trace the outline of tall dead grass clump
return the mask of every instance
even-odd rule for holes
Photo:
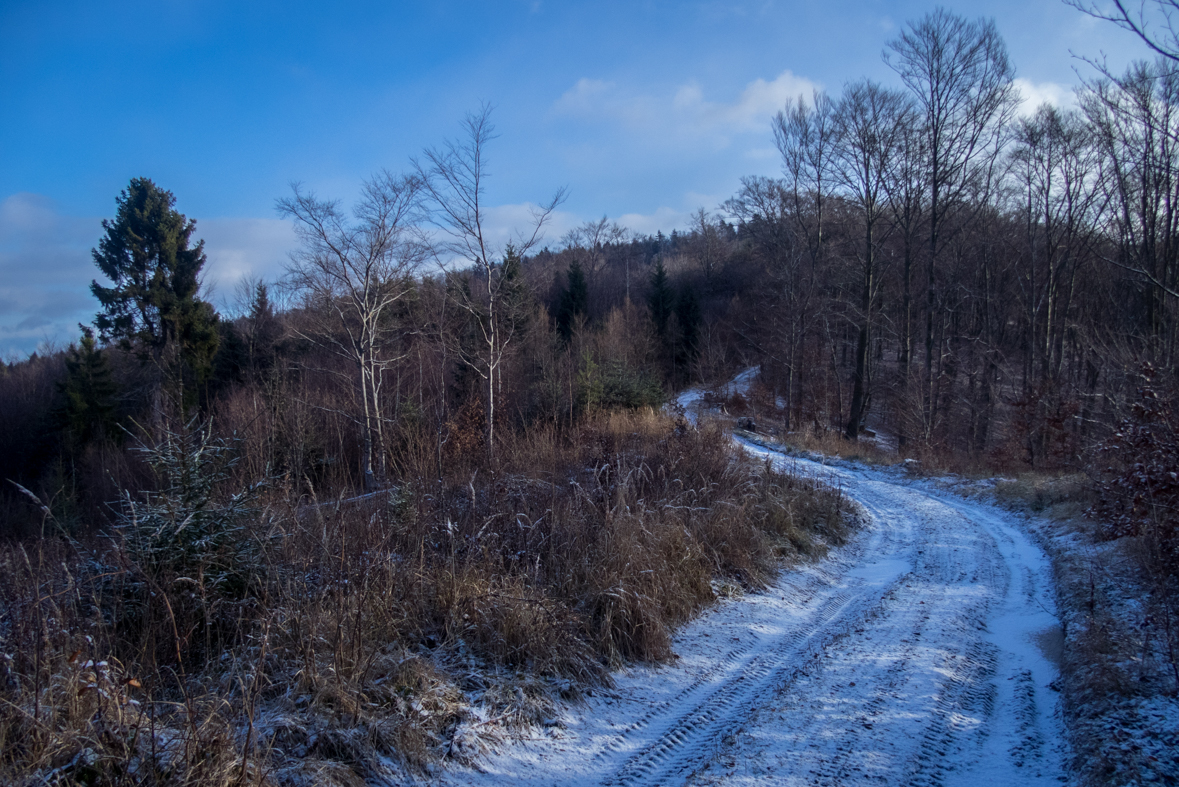
[[[555,695],[576,696],[579,687],[609,681],[609,668],[626,660],[666,660],[675,628],[713,600],[718,583],[755,588],[768,581],[784,556],[810,554],[843,537],[841,496],[748,462],[716,426],[695,430],[649,411],[586,417],[575,431],[541,427],[506,437],[495,470],[469,456],[452,464],[430,434],[421,431],[401,484],[373,495],[329,499],[314,484],[284,500],[274,491],[246,506],[227,463],[207,465],[173,454],[172,468],[191,475],[189,488],[164,479],[153,496],[125,503],[117,534],[83,543],[48,536],[30,545],[0,544],[0,572],[13,579],[0,585],[0,782],[121,784],[354,783],[388,777],[390,762],[421,771],[443,757],[472,757],[481,724],[538,724],[550,716]],[[218,452],[197,437],[172,443],[174,450],[214,457]]]
[[[231,706],[213,693],[191,691],[192,684],[177,680],[184,666],[150,670],[136,660],[137,643],[123,639],[112,616],[118,608],[106,577],[92,560],[93,554],[58,539],[47,539],[33,550],[9,542],[0,551],[0,569],[9,580],[0,599],[0,784],[124,784],[229,785],[245,773],[256,776],[233,743]]]

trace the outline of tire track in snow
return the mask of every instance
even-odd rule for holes
[[[881,519],[869,530],[870,536],[853,544],[839,563],[840,570],[828,582],[844,581],[841,590],[817,600],[818,592],[801,593],[800,603],[815,608],[778,642],[749,659],[732,679],[708,693],[688,710],[663,721],[659,736],[632,754],[600,784],[634,787],[682,782],[714,755],[724,737],[742,724],[751,712],[788,686],[828,648],[855,629],[903,577],[898,573],[873,582],[853,575],[868,557],[898,559],[898,549],[912,551],[912,527],[896,527],[897,518],[891,518],[887,527]],[[628,741],[618,740],[608,747],[610,752],[626,750]]]
[[[775,648],[760,653],[746,662],[736,676],[706,696],[687,713],[674,718],[657,740],[629,758],[613,775],[603,781],[603,785],[623,785],[627,787],[650,784],[666,784],[678,774],[690,773],[694,766],[706,762],[716,745],[736,722],[742,721],[750,710],[767,700],[791,681],[797,671],[797,665],[818,657],[824,647],[846,632],[847,621],[856,619],[859,611],[853,603],[866,600],[849,590],[829,597],[807,620],[807,625],[796,630]]]
[[[1012,528],[995,515],[970,504],[948,500],[900,480],[882,482],[855,470],[835,472],[847,482],[846,489],[876,518],[903,514],[920,521],[911,574],[888,594],[864,627],[831,647],[809,673],[752,716],[747,725],[690,784],[708,785],[797,784],[801,785],[902,784],[922,785],[1055,783],[1064,779],[1061,731],[1048,709],[1038,707],[1033,672],[1019,664],[1018,632],[990,631],[991,623],[1007,621],[1001,616],[1043,606],[1037,599],[1040,582]],[[1000,665],[1012,668],[1010,682],[1000,680]],[[1049,747],[1044,734],[1046,725],[1053,728]]]
[[[778,649],[798,653],[803,646],[815,651],[821,638],[817,636],[824,625],[829,625],[845,611],[855,592],[843,588],[841,575],[819,567],[816,571],[799,572],[778,588],[790,594],[798,608],[806,610],[805,617],[797,622],[790,631],[775,642],[767,644],[749,640],[730,650],[714,663],[700,671],[688,685],[669,698],[652,704],[636,721],[628,725],[593,758],[600,762],[609,759],[611,753],[625,751],[635,733],[652,726],[665,730],[664,736],[678,744],[686,734],[684,720],[674,715],[676,709],[691,705],[697,713],[715,719],[716,711],[708,706],[715,699],[726,705],[733,705],[733,687],[726,684],[717,689],[713,686],[718,680],[746,682],[750,674],[765,675],[767,662],[782,661],[782,655],[769,659],[764,651]],[[641,755],[632,755],[632,759],[638,760]],[[669,717],[672,721],[670,730],[668,724]]]

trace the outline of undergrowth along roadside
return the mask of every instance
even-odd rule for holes
[[[571,434],[540,429],[514,436],[502,447],[498,473],[467,467],[438,479],[436,466],[407,466],[399,488],[347,504],[299,506],[260,497],[249,520],[240,517],[241,488],[211,489],[196,518],[181,494],[167,516],[136,517],[152,500],[128,501],[120,538],[81,543],[58,537],[0,548],[0,574],[12,578],[0,588],[0,782],[15,784],[356,784],[402,768],[423,770],[446,758],[472,758],[496,727],[544,723],[557,700],[610,681],[609,670],[627,660],[667,660],[674,629],[712,601],[718,584],[760,588],[786,559],[818,555],[847,535],[846,504],[838,491],[749,462],[718,427],[692,428],[651,412],[596,415]],[[141,527],[152,526],[154,537],[184,537],[185,522],[201,521],[232,505],[233,556],[249,555],[248,581],[225,582],[227,540],[190,539],[183,563],[147,559]],[[151,448],[158,453],[179,445],[216,453],[207,432]]]

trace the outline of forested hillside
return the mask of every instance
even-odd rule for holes
[[[499,435],[544,424],[568,430],[592,410],[659,405],[668,391],[757,363],[774,391],[784,431],[832,430],[854,440],[865,427],[894,436],[903,452],[1001,468],[1077,466],[1133,412],[1145,379],[1164,401],[1174,388],[1179,260],[1176,206],[1176,82],[1169,59],[1142,62],[1123,74],[1094,78],[1080,91],[1077,111],[1047,106],[1019,115],[1013,67],[993,26],[935,11],[896,40],[884,54],[908,89],[896,91],[864,79],[835,94],[804,96],[771,119],[784,177],[752,178],[716,212],[699,211],[686,231],[638,237],[603,217],[559,238],[543,238],[544,223],[560,194],[510,246],[491,246],[480,204],[493,135],[488,109],[467,118],[459,137],[430,152],[406,175],[379,173],[345,204],[298,191],[279,200],[280,211],[297,224],[303,243],[284,280],[243,284],[235,311],[217,316],[195,289],[203,253],[189,224],[177,245],[188,262],[128,261],[126,220],[110,225],[95,254],[102,273],[93,290],[105,306],[95,325],[70,349],[4,365],[1,385],[4,423],[0,472],[93,524],[117,489],[139,485],[138,466],[125,450],[147,430],[211,418],[218,434],[238,436],[249,477],[282,478],[292,496],[393,483],[408,461],[492,468]],[[149,181],[136,179],[118,203],[165,199],[152,223],[184,223],[171,196]],[[8,532],[28,532],[11,486],[4,491]]]

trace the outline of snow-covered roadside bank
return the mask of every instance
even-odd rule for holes
[[[724,601],[682,631],[674,644],[679,661],[666,668],[635,666],[619,676],[613,690],[596,692],[527,740],[502,742],[475,770],[456,769],[443,774],[443,784],[533,785],[796,784],[1054,784],[1065,781],[1068,756],[1056,693],[1050,689],[1058,670],[1043,648],[1054,639],[1053,593],[1049,563],[1012,516],[989,505],[960,500],[893,470],[850,466],[826,467],[750,445],[748,449],[794,471],[823,474],[863,507],[869,521],[862,534],[822,562],[786,572],[767,592]]]
[[[1164,645],[1158,641],[1159,615],[1151,607],[1132,540],[1106,541],[1095,538],[1096,523],[1075,518],[1077,507],[1072,505],[1061,518],[1015,516],[1052,560],[1061,620],[1062,688],[1065,713],[1074,743],[1075,770],[1087,783],[1116,785],[1179,784],[1179,700],[1174,691],[1175,675]],[[950,476],[930,481],[937,487],[969,499],[1011,504],[1005,486],[1018,487],[1022,482],[1012,479],[974,481]]]

